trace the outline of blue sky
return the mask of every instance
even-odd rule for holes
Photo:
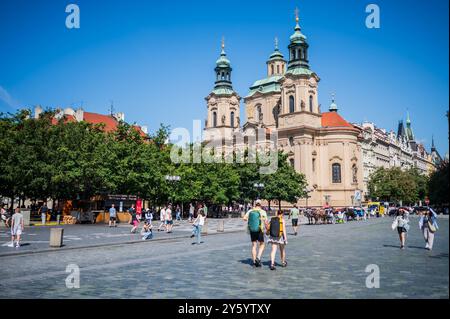
[[[335,91],[340,112],[348,121],[357,122],[369,120],[386,129],[396,129],[398,122],[409,110],[416,138],[429,148],[433,134],[439,151],[443,154],[448,152],[448,128],[445,113],[448,109],[449,64],[448,1],[353,0],[251,1],[127,1],[49,0],[45,1],[1,0],[0,5],[0,111],[13,111],[18,108],[40,104],[49,107],[82,105],[86,111],[107,113],[112,99],[116,110],[124,112],[126,121],[147,125],[152,132],[162,123],[175,127],[192,128],[192,119],[204,119],[206,115],[205,98],[214,86],[214,64],[220,52],[221,36],[226,38],[226,50],[233,67],[232,79],[235,90],[242,96],[247,95],[250,84],[266,75],[266,61],[273,49],[274,36],[278,37],[281,51],[287,56],[286,48],[294,27],[294,8],[299,6],[302,31],[308,38],[310,66],[320,76],[319,99],[323,110],[329,106],[331,92]],[[81,13],[81,28],[70,30],[65,27],[65,7],[70,3],[78,3]],[[367,29],[365,7],[370,3],[378,4],[381,11],[381,29]],[[245,113],[243,103],[240,112]]]

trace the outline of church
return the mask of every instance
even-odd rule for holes
[[[246,136],[259,129],[277,133],[276,147],[287,154],[289,162],[297,171],[305,175],[308,185],[309,198],[299,200],[298,205],[319,207],[326,206],[342,207],[360,204],[363,182],[360,139],[362,130],[348,122],[339,114],[337,105],[333,97],[328,110],[323,112],[319,102],[319,87],[320,77],[310,67],[308,51],[309,47],[306,36],[302,33],[297,12],[294,32],[290,37],[287,60],[279,49],[276,39],[274,51],[270,54],[266,63],[267,75],[264,79],[257,80],[251,85],[249,93],[243,98],[247,121],[241,127],[240,118],[240,102],[242,98],[233,89],[231,78],[232,69],[230,61],[227,57],[222,40],[222,51],[216,63],[215,71],[216,79],[214,89],[206,98],[207,106],[207,117],[204,130],[204,141],[210,141],[216,138],[232,140],[235,133],[241,132]],[[286,208],[290,203],[282,203]]]

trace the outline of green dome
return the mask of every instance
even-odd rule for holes
[[[226,54],[224,50],[223,49],[219,58],[216,62],[216,65],[219,67],[230,67],[231,64],[229,60],[227,59]]]
[[[291,43],[305,42],[306,40],[306,36],[301,33],[301,30],[299,24],[297,23],[294,34],[291,35],[290,38]]]
[[[270,55],[269,60],[284,59],[284,57],[282,53],[277,49],[275,49],[275,51]]]

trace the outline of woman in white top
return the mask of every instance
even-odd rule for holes
[[[202,228],[205,222],[205,214],[203,210],[204,209],[199,209],[197,217],[194,222],[193,225],[193,232],[190,238],[197,237],[196,243],[199,244],[201,243],[201,236]],[[195,243],[196,242],[192,243],[195,244]]]
[[[403,208],[399,208],[396,216],[393,223],[393,228],[394,230],[396,226],[399,236],[400,244],[400,249],[404,249],[406,241],[407,233],[409,229],[409,212]]]

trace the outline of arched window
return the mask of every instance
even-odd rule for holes
[[[294,139],[291,135],[291,137],[289,137],[289,142],[290,146],[294,146]]]
[[[303,53],[302,49],[299,49],[299,59],[302,59],[303,57]]]
[[[291,54],[291,60],[295,60],[295,49],[292,49]]]
[[[257,120],[260,122],[264,121],[263,120],[263,116],[262,109],[261,105],[258,105],[257,108]]]
[[[282,70],[281,70],[283,74],[284,72],[284,63],[282,66]]]
[[[215,112],[213,112],[213,127],[216,127],[217,125],[217,113]]]
[[[274,66],[272,63],[271,68],[271,75],[275,74],[274,73]]]
[[[280,74],[280,67],[281,66],[277,65],[277,74]]]
[[[313,97],[311,94],[309,97],[309,108],[310,112],[313,112]]]
[[[332,183],[341,183],[341,165],[337,163],[333,163],[335,164],[332,164]]]
[[[232,128],[234,128],[235,124],[234,126],[235,118],[235,113],[232,111],[230,115],[230,123]]]
[[[289,161],[292,168],[295,168],[295,160],[292,158],[290,158]]]
[[[295,101],[293,96],[289,96],[289,112],[291,113],[295,112]]]

